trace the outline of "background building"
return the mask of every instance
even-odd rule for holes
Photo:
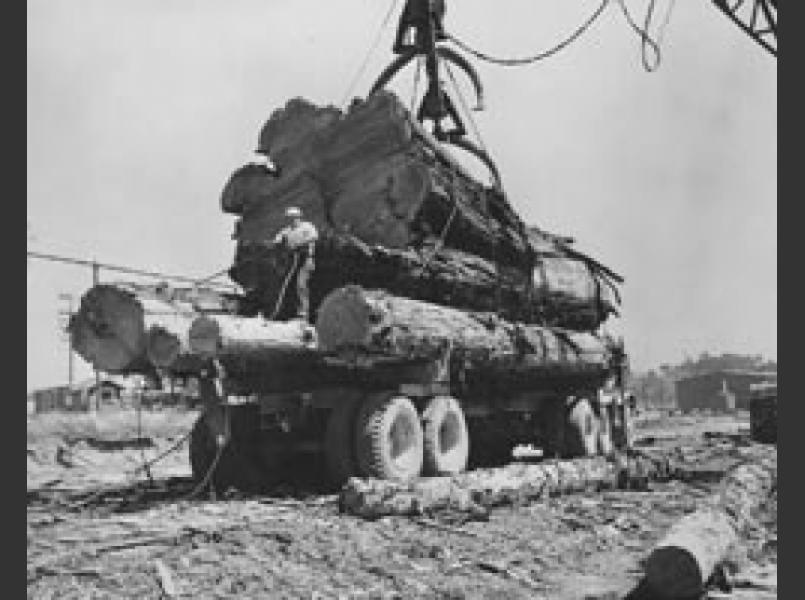
[[[776,372],[729,369],[722,369],[681,378],[675,382],[676,398],[677,407],[683,411],[700,410],[705,409],[721,411],[749,410],[749,387],[751,383],[768,382],[776,382],[777,376]]]

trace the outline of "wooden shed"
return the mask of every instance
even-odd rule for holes
[[[776,382],[777,376],[776,372],[740,370],[717,370],[680,379],[675,382],[676,397],[678,408],[685,412],[696,410],[724,411],[749,410],[750,384],[764,382]]]

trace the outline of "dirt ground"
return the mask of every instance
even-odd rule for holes
[[[27,592],[30,598],[452,598],[548,598],[558,600],[640,598],[641,562],[674,519],[694,509],[698,500],[712,491],[725,470],[753,451],[775,452],[748,441],[748,416],[679,416],[643,415],[637,429],[639,447],[647,451],[671,453],[698,475],[679,482],[652,483],[646,491],[612,491],[571,495],[513,508],[494,509],[487,521],[458,522],[428,518],[389,517],[370,522],[339,513],[336,493],[324,493],[303,482],[284,486],[268,497],[193,498],[185,443],[147,472],[132,473],[138,466],[179,442],[195,416],[189,412],[151,415],[137,428],[109,423],[101,416],[72,427],[66,421],[45,423],[42,416],[28,417]],[[713,588],[704,598],[776,599],[776,494],[759,511],[754,529],[730,559],[732,590]]]

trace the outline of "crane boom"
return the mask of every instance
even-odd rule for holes
[[[777,53],[777,0],[712,0],[713,4],[727,16],[751,38],[776,57]]]

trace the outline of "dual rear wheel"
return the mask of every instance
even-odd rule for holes
[[[469,436],[462,409],[456,399],[445,396],[437,396],[428,401],[421,415],[410,398],[392,393],[376,393],[361,399],[352,399],[339,403],[332,409],[325,435],[325,457],[332,482],[341,483],[351,476],[359,476],[395,480],[408,480],[421,474],[432,475],[445,475],[459,473],[466,468],[469,446]]]

